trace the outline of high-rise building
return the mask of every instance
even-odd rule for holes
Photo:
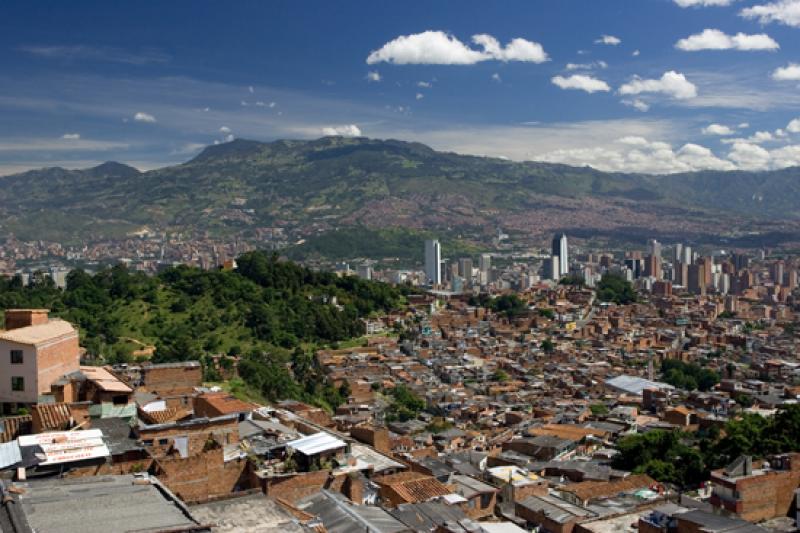
[[[688,265],[693,263],[693,254],[691,246],[687,245],[683,247],[683,257],[682,262]]]
[[[650,255],[660,258],[662,257],[662,246],[660,242],[655,239],[650,239],[648,242],[648,250]]]
[[[560,279],[560,258],[556,255],[552,255],[545,264],[546,266],[545,276],[549,279],[557,281]]]
[[[687,288],[689,292],[696,294],[705,294],[706,289],[704,265],[700,264],[692,264],[688,266],[688,276]]]
[[[479,262],[479,268],[481,272],[487,272],[491,270],[491,254],[485,253],[480,255]]]
[[[425,240],[425,274],[430,284],[435,286],[442,284],[441,265],[441,248],[438,240]]]
[[[466,280],[470,280],[472,278],[473,262],[471,258],[460,258],[458,264],[458,275]]]
[[[569,273],[568,244],[566,235],[562,233],[561,236],[557,235],[552,239],[551,255],[559,257],[558,262],[559,267],[558,272],[558,276],[563,276]]]
[[[678,243],[674,245],[673,254],[673,263],[682,262],[683,260],[683,244],[679,243]]]
[[[661,279],[662,275],[661,260],[660,256],[653,254],[648,255],[645,261],[645,275],[659,279]]]

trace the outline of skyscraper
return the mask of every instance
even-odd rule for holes
[[[425,240],[425,273],[428,280],[433,286],[441,285],[442,281],[441,270],[441,248],[438,240]]]
[[[552,243],[552,248],[551,253],[553,257],[559,257],[558,263],[559,269],[558,275],[563,276],[569,273],[568,244],[566,235],[562,233],[559,237],[559,235],[554,236]]]
[[[660,242],[655,239],[650,239],[648,242],[648,248],[650,255],[660,258],[662,257],[662,246]]]

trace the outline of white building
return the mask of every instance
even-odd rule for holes
[[[553,239],[552,244],[551,255],[554,257],[558,257],[558,270],[556,279],[569,273],[568,243],[566,235],[562,233],[560,236],[556,235]]]
[[[425,273],[430,283],[435,286],[442,284],[441,267],[441,248],[438,240],[425,240]]]

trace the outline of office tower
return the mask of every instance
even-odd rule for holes
[[[481,254],[479,261],[479,268],[481,272],[488,272],[491,268],[491,254]]]
[[[645,261],[645,275],[659,279],[662,277],[661,260],[660,256],[652,254],[648,255]]]
[[[689,292],[696,294],[705,294],[705,290],[706,286],[705,281],[705,273],[703,265],[699,264],[688,265],[688,276],[687,288]]]
[[[688,264],[681,262],[675,264],[674,271],[674,280],[676,284],[681,286],[686,287],[688,283]]]
[[[425,240],[425,274],[430,284],[436,286],[442,284],[441,265],[441,248],[438,240]]]
[[[710,287],[712,284],[712,271],[713,261],[711,257],[705,257],[697,260],[697,264],[701,266],[704,280],[705,287]]]
[[[683,244],[679,243],[678,243],[674,245],[673,254],[673,263],[682,262],[683,258]]]
[[[795,269],[788,271],[788,280],[787,287],[791,290],[795,290],[798,286],[798,273]]]
[[[555,255],[549,258],[545,263],[546,267],[545,276],[549,279],[557,281],[560,279],[560,260],[559,256]]]
[[[558,270],[558,275],[563,276],[569,273],[568,244],[566,235],[562,233],[559,237],[559,235],[554,236],[552,242],[551,255],[559,258],[558,263],[559,267]]]
[[[784,281],[784,274],[785,264],[783,260],[779,260],[771,265],[770,271],[770,275],[772,279],[774,284],[778,285],[782,285]]]
[[[473,262],[471,258],[460,258],[458,264],[458,275],[468,281],[472,278]]]
[[[693,263],[693,257],[692,248],[687,245],[683,247],[683,257],[682,262],[688,265],[692,263]]]
[[[660,258],[662,257],[662,244],[655,239],[650,239],[648,242],[648,250],[650,255]]]
[[[738,253],[732,254],[732,260],[737,271],[749,268],[750,258],[744,254]]]

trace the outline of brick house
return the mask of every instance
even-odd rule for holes
[[[50,319],[46,309],[14,309],[5,311],[5,331],[0,332],[0,412],[9,412],[15,410],[18,405],[29,405],[37,403],[40,395],[48,393],[52,384],[64,375],[79,369],[80,353],[78,333],[72,325],[60,319]]]
[[[743,456],[724,469],[711,472],[711,482],[713,486],[710,502],[713,506],[734,513],[742,519],[753,522],[787,515],[792,507],[795,491],[800,485],[800,452],[773,457],[768,468],[754,468],[752,458]]]

